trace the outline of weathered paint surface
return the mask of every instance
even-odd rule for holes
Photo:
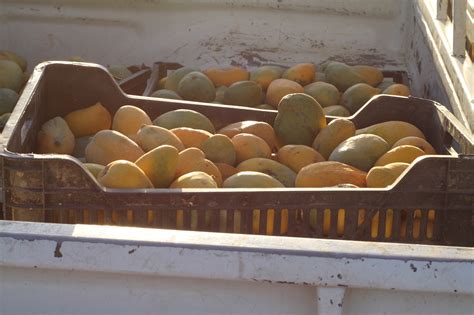
[[[369,310],[377,305],[367,289],[387,298],[383,292],[393,292],[394,299],[403,299],[407,290],[428,300],[437,295],[439,303],[449,305],[459,304],[461,308],[474,306],[474,248],[465,248],[290,238],[118,227],[10,222],[0,221],[0,246],[2,253],[0,260],[0,274],[2,278],[2,306],[11,313],[32,310],[36,304],[20,303],[23,294],[32,294],[38,300],[47,301],[78,312],[77,307],[96,294],[86,310],[120,310],[124,303],[132,305],[148,301],[157,305],[164,299],[170,313],[182,313],[180,291],[184,296],[193,295],[189,308],[199,313],[219,313],[221,304],[240,314],[263,313],[266,306],[271,314],[291,314],[294,308],[296,314],[308,314],[318,309],[327,314],[340,314],[347,303],[362,310]],[[363,296],[368,304],[360,306],[353,294]],[[99,301],[105,301],[113,296],[120,297],[112,304],[101,305]],[[147,314],[148,308],[142,305],[138,307],[140,314]],[[135,294],[125,293],[130,284]],[[414,307],[423,313],[422,305]],[[240,302],[245,306],[241,309],[237,308]],[[386,314],[397,312],[393,309]]]

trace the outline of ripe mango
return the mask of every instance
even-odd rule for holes
[[[365,134],[372,134],[377,135],[383,138],[391,147],[399,140],[403,138],[411,136],[415,136],[420,138],[425,139],[425,137],[421,130],[412,124],[402,121],[388,121],[379,123],[363,128],[356,130],[356,135]]]
[[[364,78],[367,83],[373,87],[375,87],[379,85],[384,79],[383,72],[378,69],[374,67],[365,65],[355,65],[357,66],[353,66],[353,68],[360,76]]]
[[[186,67],[182,67],[174,71],[169,75],[168,75],[166,80],[164,84],[164,89],[171,90],[171,91],[178,92],[178,87],[179,83],[183,77],[189,73],[193,72],[198,71],[197,69],[193,68]]]
[[[178,151],[175,147],[168,145],[163,145],[157,147],[138,158],[135,163],[147,176],[152,181],[154,188],[168,188],[174,179],[178,161]]]
[[[23,84],[23,74],[22,70],[19,65],[12,61],[8,60],[0,60],[0,88],[5,88],[13,90],[16,92],[19,92]]]
[[[335,86],[329,83],[323,82],[315,82],[310,84],[309,84],[304,87],[304,93],[305,93],[313,97],[323,108],[326,107],[339,104],[339,100],[341,96],[341,94]]]
[[[259,137],[252,134],[244,133],[240,133],[232,137],[232,142],[235,149],[235,155],[237,163],[253,158],[259,157],[264,158],[270,158],[271,154],[271,149],[265,141]]]
[[[340,92],[344,92],[350,87],[356,84],[361,83],[367,83],[367,81],[352,67],[340,62],[330,62],[325,69],[325,77],[327,82],[332,84],[337,87]]]
[[[282,98],[287,95],[293,93],[301,93],[305,90],[299,83],[286,79],[276,79],[270,83],[267,90],[266,95],[265,103],[277,108]]]
[[[401,162],[406,163],[410,163],[414,161],[417,157],[422,156],[427,154],[422,150],[417,147],[410,145],[402,145],[393,148],[384,154],[376,161],[375,166],[383,166],[392,163]]]
[[[301,144],[311,146],[314,139],[320,130],[326,126],[326,119],[321,106],[315,99],[308,95],[303,93],[295,93],[284,96],[278,107],[278,112],[273,125],[276,135],[280,145],[293,144]]]
[[[349,165],[343,163],[332,161],[324,161],[326,162],[313,163],[301,169],[297,175],[295,183],[295,187],[331,187],[343,184],[351,184],[360,187],[366,187],[366,173]]]
[[[157,90],[150,95],[150,97],[160,98],[173,99],[181,100],[184,99],[175,92],[175,91],[164,89],[160,89],[158,90]]]
[[[295,183],[296,173],[288,167],[276,161],[270,159],[264,158],[253,158],[244,161],[240,163],[236,168],[240,171],[251,171],[260,172],[264,173],[273,177],[282,183],[286,187],[294,187]]]
[[[308,146],[302,145],[286,145],[278,150],[277,154],[278,162],[279,162],[287,166],[297,173],[305,166],[314,163],[321,162],[326,160],[322,155],[312,148]]]
[[[409,136],[401,139],[397,141],[397,142],[393,144],[392,148],[403,145],[411,145],[417,147],[422,150],[427,154],[433,155],[437,154],[435,149],[433,148],[429,142],[424,139],[417,137],[413,136]]]
[[[93,135],[102,130],[106,130],[111,128],[112,122],[112,118],[110,112],[98,101],[96,104],[85,108],[76,110],[71,112],[64,117],[75,137],[80,137],[89,136]]]
[[[201,143],[200,148],[204,153],[206,158],[215,163],[224,163],[230,165],[234,165],[236,161],[236,151],[233,143],[231,139],[225,135],[219,134],[215,134],[210,137],[206,140]]]
[[[123,134],[134,139],[138,131],[142,125],[151,125],[152,123],[150,118],[145,111],[135,106],[129,105],[124,105],[119,108],[115,114],[113,118],[112,125],[112,129],[122,133]]]
[[[405,170],[409,165],[408,163],[396,162],[397,163],[392,163],[382,166],[375,166],[371,168],[366,177],[367,187],[378,188],[383,188],[393,184],[397,179]]]
[[[264,91],[266,91],[271,82],[277,79],[281,78],[282,75],[285,70],[281,67],[277,66],[261,66],[255,70],[250,73],[250,81],[254,81],[260,85]]]
[[[256,82],[252,81],[238,81],[229,86],[225,92],[223,102],[224,104],[235,105],[241,106],[254,107],[260,104],[262,99],[262,88]]]
[[[85,163],[83,164],[86,168],[96,179],[98,178],[98,174],[106,167],[103,165],[92,163]]]
[[[313,142],[312,147],[318,152],[327,160],[334,149],[342,142],[351,137],[355,135],[356,128],[353,122],[346,119],[341,118],[332,120],[326,127],[321,129],[321,130],[315,138]]]
[[[351,116],[350,111],[349,113],[348,109],[343,106],[339,105],[331,105],[333,106],[324,107],[323,110],[324,114],[328,116],[348,117]]]
[[[207,131],[203,130],[184,127],[175,128],[170,130],[173,133],[180,139],[184,146],[184,148],[188,148],[193,147],[200,148],[202,143],[206,140],[210,138],[213,134]]]
[[[90,163],[94,163],[103,165],[107,165],[113,161],[118,160],[125,160],[133,162],[137,160],[140,156],[144,154],[143,150],[134,142],[124,135],[116,131],[110,130],[101,130],[93,136],[92,141],[85,147],[85,153],[86,161]]]
[[[24,73],[27,69],[27,61],[21,56],[13,52],[3,50],[5,51],[0,51],[0,60],[9,60],[15,62],[21,69]]]
[[[167,129],[158,126],[148,125],[143,125],[137,132],[136,140],[138,144],[142,149],[146,152],[150,151],[159,146],[167,144],[175,147],[178,151],[182,151],[185,147],[181,141],[174,133]]]
[[[127,160],[116,160],[111,162],[98,174],[97,179],[100,184],[105,187],[112,188],[154,188],[151,182],[142,170],[136,165],[134,163]]]
[[[241,122],[232,123],[220,129],[217,133],[226,135],[231,138],[240,133],[247,133],[255,135],[263,139],[268,145],[271,149],[275,148],[276,144],[276,138],[274,130],[272,126],[266,122],[249,120],[239,121]]]
[[[185,109],[179,109],[177,110],[169,111],[157,117],[153,122],[154,125],[169,129],[177,128],[182,127],[186,127],[205,130],[211,133],[215,133],[215,129],[211,121],[205,116],[197,111]]]
[[[316,68],[314,64],[310,63],[301,63],[296,65],[289,68],[283,73],[282,78],[294,81],[298,83],[303,86],[313,82],[315,78]]]
[[[393,84],[389,86],[384,90],[383,90],[382,94],[396,95],[401,96],[407,96],[407,97],[412,94],[410,90],[406,85],[402,84]]]
[[[284,188],[284,186],[281,182],[274,178],[264,173],[252,171],[243,171],[238,173],[231,176],[225,180],[223,184],[223,188]]]
[[[187,74],[179,81],[177,92],[181,97],[185,100],[200,102],[212,102],[215,98],[216,93],[214,85],[210,79],[207,76],[200,72],[195,71]]]
[[[341,101],[342,105],[346,108],[353,114],[358,111],[361,107],[375,95],[380,93],[380,89],[375,88],[367,84],[363,83],[359,83],[352,86],[345,91],[341,97]]]
[[[200,149],[196,148],[188,148],[179,153],[178,159],[178,163],[176,169],[175,178],[190,172],[197,171],[201,171],[211,175],[218,187],[222,187],[222,175],[217,167],[214,163],[207,159],[205,159],[205,154]]]
[[[75,140],[74,136],[65,120],[61,117],[57,116],[45,122],[41,127],[37,135],[37,153],[42,153],[72,154],[75,144]]]
[[[209,68],[203,71],[203,72],[213,83],[216,87],[223,86],[229,86],[235,83],[235,82],[244,81],[249,79],[249,72],[243,68],[237,67],[225,67],[223,68]]]
[[[213,177],[204,172],[200,171],[194,171],[182,175],[175,180],[170,186],[170,188],[216,188],[218,187]]]
[[[378,136],[369,134],[364,134],[358,135],[349,138],[340,143],[332,152],[329,157],[328,161],[337,161],[349,165],[366,172],[370,170],[370,169],[380,157],[390,149],[389,144],[382,138]]]

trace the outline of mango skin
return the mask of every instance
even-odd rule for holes
[[[367,184],[367,187],[376,188],[384,188],[390,185],[392,185],[405,170],[405,169],[409,167],[409,163],[396,162],[398,163],[392,163],[382,166],[376,166],[372,168],[367,174],[366,180]]]
[[[343,163],[332,161],[327,161],[325,162],[313,163],[301,169],[296,178],[295,183],[295,187],[332,187],[337,185],[348,184],[354,185],[358,187],[366,187],[366,175],[367,173],[351,166]]]
[[[288,167],[276,161],[270,159],[264,158],[252,158],[241,163],[236,167],[240,171],[252,171],[261,172],[269,175],[273,177],[282,183],[286,187],[294,187],[296,175],[296,173]]]
[[[154,188],[151,182],[142,170],[132,162],[124,160],[117,160],[110,163],[98,174],[97,179],[100,184],[105,187],[110,188],[127,188],[131,189],[136,188]]]
[[[356,130],[356,135],[365,134],[372,134],[377,135],[383,138],[391,147],[399,140],[406,137],[413,136],[421,138],[426,139],[422,131],[412,124],[402,121],[388,121],[379,123],[363,128]]]
[[[339,118],[331,121],[326,127],[322,129],[315,138],[313,142],[312,147],[318,152],[327,160],[332,152],[340,143],[349,138],[355,135],[356,128],[353,122],[349,120],[341,118]]]
[[[181,127],[185,127],[205,130],[211,133],[215,133],[215,128],[211,121],[205,116],[197,111],[185,109],[179,109],[164,113],[153,120],[153,124],[167,129],[172,129]]]
[[[193,171],[195,172],[190,172],[182,175],[175,180],[170,186],[170,188],[216,188],[218,187],[213,177],[206,173],[201,171]]]
[[[168,145],[161,145],[141,156],[135,163],[147,176],[152,181],[154,188],[168,188],[174,179],[178,161],[178,151],[175,147]]]
[[[285,96],[280,102],[278,108],[278,112],[273,125],[278,141],[281,146],[289,144],[302,144],[310,147],[319,131],[327,125],[326,119],[321,106],[315,99],[310,96],[303,93],[293,93]]]
[[[284,188],[284,185],[276,179],[266,174],[260,172],[248,171],[243,171],[238,173],[231,176],[225,180],[223,184],[223,188]]]
[[[95,135],[85,149],[85,153],[86,161],[90,163],[94,163],[103,165],[107,165],[116,160],[125,160],[133,162],[137,160],[140,156],[144,154],[143,150],[134,142],[124,135],[116,131],[110,130],[102,130]]]

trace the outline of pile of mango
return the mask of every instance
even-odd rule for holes
[[[278,104],[278,112],[272,125],[266,122],[246,120],[230,124],[217,131],[211,119],[196,111],[184,109],[173,110],[152,118],[140,108],[130,105],[121,106],[113,115],[100,103],[71,112],[63,117],[56,117],[44,123],[37,136],[37,153],[51,153],[68,154],[79,158],[103,187],[118,188],[270,188],[293,187],[383,187],[391,185],[415,158],[428,154],[436,154],[434,148],[427,142],[423,133],[414,125],[400,121],[389,121],[359,129],[349,120],[344,118],[335,119],[328,123],[322,107],[316,99],[304,93],[291,93],[283,97]]]
[[[0,51],[0,133],[4,127],[9,118],[11,113],[17,102],[24,86],[28,80],[30,75],[27,71],[27,61],[19,55],[9,51]]]
[[[341,62],[331,61],[320,66],[320,71],[316,71],[316,66],[311,63],[299,63],[287,69],[280,66],[269,65],[260,67],[251,72],[239,67],[209,68],[202,71],[196,68],[183,67],[174,71],[168,76],[160,79],[156,91],[150,96],[155,97],[243,106],[265,109],[277,109],[279,103],[283,96],[292,93],[304,93],[313,97],[323,108],[323,112],[327,115],[346,117],[356,112],[373,96],[377,94],[385,94],[406,96],[410,95],[410,90],[406,85],[395,83],[391,81],[384,81],[383,73],[378,69],[374,67],[363,65],[350,66]]]

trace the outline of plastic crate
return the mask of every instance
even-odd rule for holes
[[[0,150],[0,174],[3,186],[4,216],[6,220],[27,220],[66,223],[107,224],[235,233],[282,235],[288,236],[466,246],[473,246],[474,171],[473,138],[445,107],[425,99],[380,95],[373,98],[350,118],[358,128],[389,120],[401,120],[409,122],[421,129],[438,152],[445,155],[419,157],[393,186],[385,189],[311,188],[253,189],[145,189],[129,190],[105,189],[91,176],[77,159],[66,155],[45,155],[33,154],[37,132],[44,121],[58,115],[62,116],[73,110],[93,104],[99,100],[113,114],[121,105],[130,104],[142,108],[153,118],[164,112],[180,108],[193,109],[209,117],[217,129],[233,122],[249,119],[273,122],[276,111],[125,95],[103,67],[97,65],[59,62],[49,62],[37,66],[15,109],[3,133]]]

